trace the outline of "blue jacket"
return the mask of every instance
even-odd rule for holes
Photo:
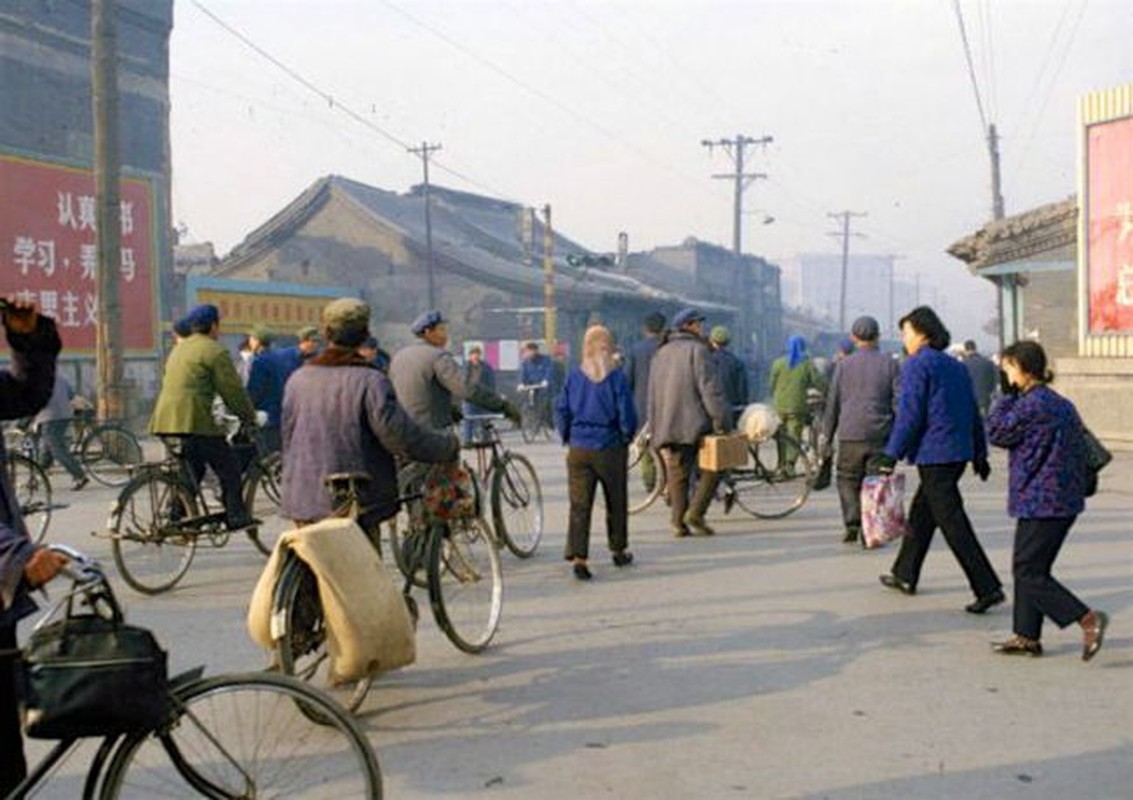
[[[265,411],[268,416],[268,427],[279,427],[281,423],[283,393],[286,382],[296,367],[294,359],[284,352],[269,349],[255,355],[252,361],[246,388],[254,406],[259,410]]]
[[[963,364],[951,356],[926,346],[906,360],[901,370],[896,419],[884,453],[897,460],[906,459],[912,464],[925,465],[953,463],[979,460],[987,458],[987,443],[970,378]]]
[[[520,383],[526,385],[533,385],[545,381],[551,386],[554,371],[552,359],[544,354],[540,353],[532,358],[522,360],[520,367]]]
[[[1019,397],[1004,396],[994,405],[988,419],[988,435],[992,444],[1009,450],[1009,476],[1008,513],[1015,518],[1054,518],[1075,516],[1083,511],[1088,471],[1081,421],[1072,403],[1046,386],[1039,385]]]
[[[589,450],[599,450],[626,445],[631,441],[637,430],[637,420],[632,395],[624,371],[613,369],[602,382],[595,383],[576,366],[572,368],[556,403],[556,425],[563,444]]]

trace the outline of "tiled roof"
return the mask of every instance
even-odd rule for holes
[[[967,263],[970,270],[977,272],[981,269],[1003,263],[1030,259],[1076,242],[1078,206],[1076,198],[1072,196],[1066,200],[1041,206],[1023,213],[989,223],[975,233],[956,242],[948,248],[948,253]]]

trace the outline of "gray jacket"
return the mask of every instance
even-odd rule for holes
[[[34,417],[33,423],[37,426],[47,422],[69,420],[75,416],[70,402],[74,396],[74,392],[70,384],[63,375],[57,372],[52,393],[47,405]]]
[[[651,441],[654,446],[675,444],[694,445],[706,434],[716,431],[729,431],[732,426],[732,415],[709,348],[703,340],[689,333],[672,333],[658,349],[652,361],[649,378],[647,415],[651,428]]]
[[[280,508],[287,519],[306,521],[321,519],[332,513],[332,503],[323,478],[332,473],[361,472],[371,476],[370,482],[362,488],[362,502],[370,515],[383,520],[397,511],[398,488],[394,455],[420,462],[453,461],[458,455],[458,441],[451,435],[434,432],[416,424],[399,404],[387,378],[380,370],[364,363],[335,363],[333,350],[314,359],[289,377],[284,393],[282,416],[283,473]]]
[[[989,408],[992,395],[998,387],[999,378],[998,369],[992,360],[977,352],[967,355],[963,362],[971,379],[977,402],[981,412],[986,414]]]
[[[505,406],[499,396],[480,385],[469,386],[465,380],[460,367],[448,351],[421,340],[399,350],[391,360],[389,375],[399,402],[411,418],[420,425],[433,430],[445,430],[451,427],[453,420],[452,412],[454,401],[466,400],[490,412],[502,412]]]
[[[859,349],[836,365],[828,393],[823,419],[823,432],[826,442],[832,442],[835,431],[839,441],[861,441],[886,442],[893,425],[900,368],[896,360],[875,348]]]

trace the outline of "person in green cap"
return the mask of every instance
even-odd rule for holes
[[[713,359],[728,402],[735,409],[746,405],[748,401],[748,381],[747,370],[742,361],[727,347],[732,339],[729,331],[724,325],[717,325],[711,329],[709,340],[713,355]]]

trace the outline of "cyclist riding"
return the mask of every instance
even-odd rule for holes
[[[533,390],[532,403],[544,426],[551,427],[551,388],[554,378],[554,363],[550,357],[540,353],[538,344],[529,341],[524,347],[523,359],[520,368],[520,382],[519,389]]]
[[[167,360],[162,386],[148,427],[154,435],[181,437],[184,443],[184,456],[199,484],[207,465],[216,473],[221,486],[227,526],[231,531],[246,528],[254,522],[245,505],[241,490],[241,463],[224,437],[224,431],[213,418],[212,405],[214,397],[219,396],[229,410],[249,430],[254,430],[256,419],[255,409],[242,383],[226,348],[218,342],[220,317],[215,305],[202,305],[193,309],[187,317],[191,335],[176,345]]]
[[[385,374],[356,351],[369,335],[370,307],[358,299],[346,298],[331,302],[323,311],[324,334],[330,345],[289,378],[284,394],[282,414],[283,457],[282,510],[285,517],[302,523],[320,520],[333,514],[332,500],[324,485],[324,477],[338,473],[365,473],[372,479],[358,487],[360,505],[359,526],[376,538],[379,523],[395,514],[399,505],[394,455],[419,462],[444,462],[456,460],[460,445],[455,436],[418,424],[399,403]]]

